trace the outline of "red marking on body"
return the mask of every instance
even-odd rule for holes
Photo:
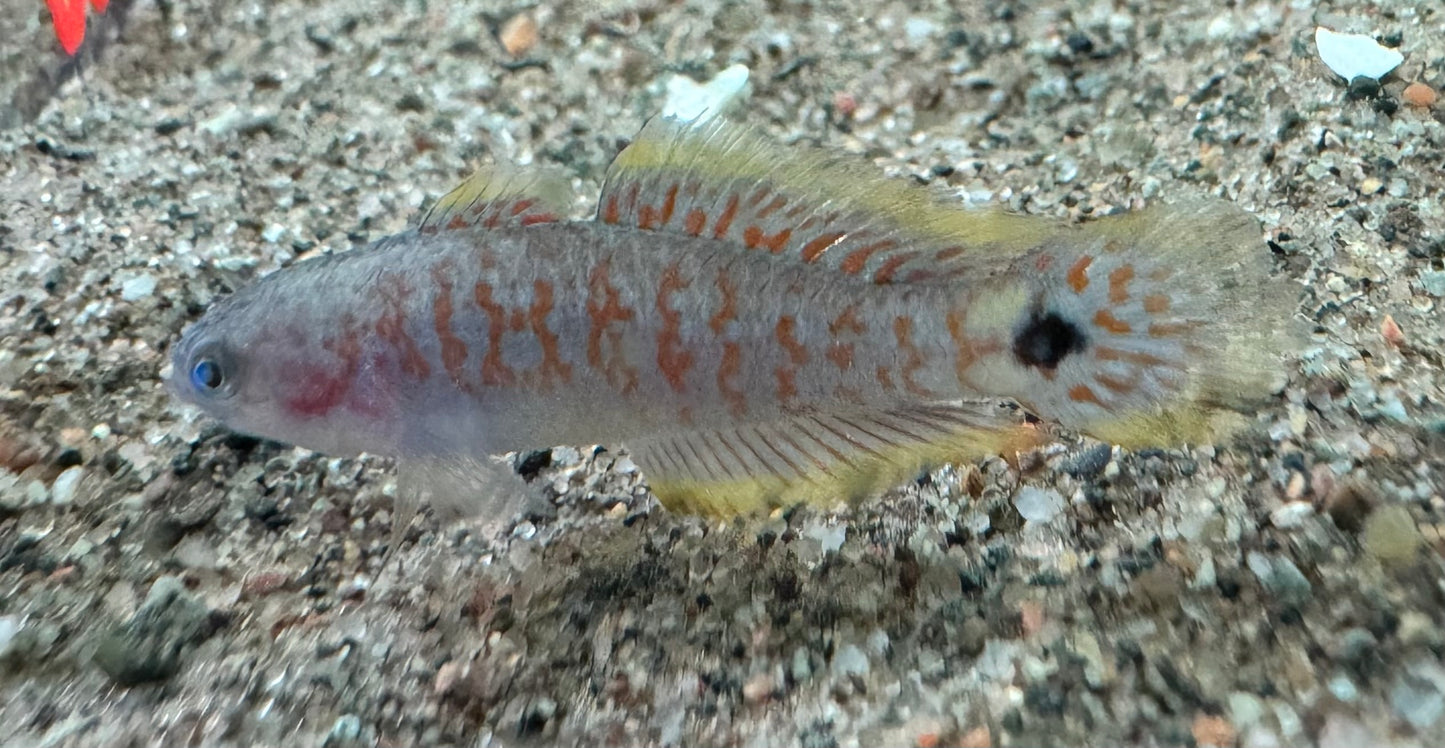
[[[1092,257],[1085,255],[1073,264],[1067,274],[1067,282],[1076,294],[1081,293],[1089,286],[1089,280],[1087,271],[1092,262]]]
[[[840,265],[840,269],[847,274],[857,274],[865,267],[869,259],[876,253],[897,247],[893,240],[883,240],[854,250],[847,255]]]
[[[1132,328],[1128,323],[1115,317],[1110,310],[1105,309],[1097,311],[1093,319],[1093,324],[1113,334],[1119,335],[1131,333]]]
[[[446,228],[450,230],[456,230],[465,228],[468,224],[462,215],[456,214],[447,223]]]
[[[774,254],[782,252],[792,232],[790,228],[784,228],[771,235],[765,234],[758,225],[750,225],[745,228],[743,235],[744,244],[749,249],[765,248]]]
[[[397,353],[399,366],[402,372],[414,379],[422,379],[430,375],[430,366],[406,328],[407,308],[406,303],[413,291],[398,274],[390,274],[383,277],[377,284],[377,290],[382,298],[382,312],[375,325],[377,335],[388,343]]]
[[[351,377],[315,364],[307,364],[289,367],[294,374],[293,380],[288,383],[283,405],[291,414],[305,418],[322,417],[344,401],[351,386]]]
[[[439,342],[443,366],[452,382],[461,389],[470,391],[471,387],[464,379],[464,369],[468,351],[467,347],[451,328],[451,322],[454,312],[452,296],[453,288],[451,277],[455,272],[455,264],[449,261],[443,261],[431,267],[431,275],[437,289],[433,305],[433,326]]]
[[[1125,303],[1129,299],[1128,286],[1129,282],[1136,276],[1132,265],[1124,265],[1111,272],[1108,277],[1109,285],[1109,298],[1111,303],[1118,304]]]
[[[806,263],[811,263],[817,260],[824,252],[846,236],[846,232],[834,232],[821,235],[805,243],[801,250],[800,256]]]
[[[510,212],[511,216],[515,217],[520,215],[535,204],[535,199],[529,198],[523,198],[513,202]]]
[[[796,321],[792,315],[781,315],[775,326],[775,337],[786,353],[790,362],[795,366],[801,366],[807,363],[809,357],[806,347],[795,337]]]
[[[587,344],[587,359],[589,366],[602,373],[608,384],[624,395],[631,394],[637,388],[638,378],[636,369],[628,365],[623,355],[621,323],[633,320],[635,311],[621,303],[620,291],[610,283],[610,263],[605,259],[593,268],[588,277],[588,295],[586,310],[589,320],[589,330]]]
[[[1146,353],[1127,351],[1105,346],[1096,346],[1095,355],[1099,360],[1108,361],[1120,361],[1149,367],[1158,366],[1168,366],[1172,363],[1165,359]]]
[[[1051,268],[1054,261],[1053,255],[1049,254],[1042,254],[1035,259],[1036,270],[1042,273],[1047,271]]]
[[[343,321],[341,335],[322,341],[322,348],[335,356],[338,362],[338,366],[330,367],[313,362],[295,363],[286,368],[295,373],[289,380],[283,405],[291,414],[305,418],[323,416],[345,401],[352,409],[365,415],[378,415],[368,402],[349,402],[348,397],[361,369],[362,348],[358,328],[350,317]]]
[[[841,371],[846,371],[851,369],[853,363],[854,349],[854,344],[835,341],[830,344],[828,352],[824,355]]]
[[[901,376],[906,390],[910,393],[924,397],[933,397],[933,394],[918,384],[915,378],[916,373],[925,365],[925,360],[921,352],[911,340],[911,332],[913,321],[910,317],[901,315],[894,318],[894,331],[899,349],[908,356],[901,367]]]
[[[796,319],[790,315],[781,315],[775,326],[775,338],[788,357],[788,364],[775,368],[775,375],[778,383],[777,394],[779,402],[786,402],[797,395],[796,374],[798,367],[807,363],[809,357],[807,349],[796,337]]]
[[[612,194],[608,196],[601,213],[601,218],[604,223],[615,225],[619,222],[620,218],[619,202],[616,194]]]
[[[714,238],[719,239],[725,238],[738,209],[739,199],[738,194],[731,194],[723,210],[719,216],[713,232]]]
[[[1172,277],[1173,273],[1172,267],[1165,266],[1160,266],[1151,271],[1149,275],[1150,280],[1162,283]]]
[[[898,269],[903,265],[917,256],[917,252],[904,252],[891,257],[882,264],[874,274],[873,283],[880,285],[885,285],[891,283]]]
[[[855,334],[861,334],[865,331],[865,327],[857,315],[858,303],[850,304],[833,320],[829,324],[829,333],[835,337],[842,331],[849,331]]]
[[[717,386],[728,406],[729,411],[735,419],[741,420],[745,417],[748,410],[746,396],[736,385],[733,380],[741,370],[741,347],[736,341],[728,341],[723,344],[722,356],[717,373]]]
[[[538,279],[534,281],[534,296],[528,311],[528,319],[531,331],[537,339],[542,349],[542,360],[539,366],[538,378],[544,389],[551,386],[553,378],[562,383],[570,382],[572,374],[572,366],[561,358],[558,348],[558,338],[548,325],[547,320],[553,307],[554,286],[549,282]]]
[[[911,283],[915,283],[932,280],[939,276],[933,271],[926,268],[922,268],[910,271],[905,281]]]
[[[940,250],[935,253],[934,260],[941,262],[948,262],[965,253],[967,251],[962,247],[955,246]]]
[[[767,185],[760,185],[754,192],[747,201],[748,206],[755,206],[761,202],[771,191]]]
[[[967,370],[973,366],[979,358],[979,354],[973,342],[967,335],[965,331],[966,319],[966,311],[957,308],[949,311],[946,316],[945,321],[946,327],[955,346],[955,363],[956,377],[961,386],[967,386]]]
[[[684,219],[684,228],[686,233],[692,236],[699,236],[706,225],[707,221],[707,215],[702,209],[694,208],[689,210]]]
[[[736,294],[737,290],[736,285],[726,270],[719,270],[716,280],[720,301],[719,308],[709,320],[708,325],[714,334],[721,336],[726,329],[728,322],[736,319]]]
[[[756,212],[755,218],[759,219],[763,219],[785,206],[787,202],[786,198],[780,195],[775,198]]]
[[[673,182],[669,187],[666,193],[659,214],[660,224],[665,225],[670,221],[675,210],[676,199],[679,189],[679,185]]]
[[[507,310],[494,300],[492,287],[484,281],[478,281],[474,288],[474,301],[488,318],[487,335],[487,348],[482,358],[481,371],[482,383],[487,386],[505,386],[515,383],[515,374],[502,360],[502,340],[506,330]]]
[[[1082,403],[1089,403],[1101,406],[1105,405],[1087,385],[1079,384],[1071,388],[1068,393],[1070,400]]]
[[[1151,294],[1144,297],[1143,302],[1143,306],[1146,312],[1150,314],[1161,314],[1167,312],[1170,307],[1170,300],[1167,295],[1159,294]]]
[[[523,216],[519,221],[520,225],[524,227],[544,223],[555,222],[559,220],[558,215],[551,213],[539,213]]]
[[[645,230],[650,230],[654,229],[660,225],[660,213],[651,206],[645,204],[639,207],[638,214],[638,228]]]
[[[656,359],[659,369],[674,392],[684,392],[686,385],[685,377],[693,365],[693,355],[683,348],[680,332],[681,314],[669,306],[669,297],[687,288],[691,284],[682,278],[680,265],[674,261],[664,269],[659,283],[655,301],[656,308],[663,321],[663,326],[657,335],[657,352]]]
[[[887,391],[891,391],[895,389],[894,383],[887,367],[880,365],[876,368],[875,377],[881,388]]]
[[[1111,376],[1106,374],[1095,375],[1095,380],[1106,388],[1118,394],[1127,394],[1132,392],[1136,389],[1134,383]]]

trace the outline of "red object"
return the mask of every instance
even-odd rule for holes
[[[83,42],[86,25],[84,0],[45,0],[50,12],[57,39],[66,53],[73,56]],[[91,6],[101,13],[105,11],[109,0],[90,0]]]

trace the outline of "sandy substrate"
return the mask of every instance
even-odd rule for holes
[[[1410,79],[1445,87],[1445,10],[1432,0],[1308,4],[1147,1],[933,4],[872,3],[575,3],[465,10],[430,2],[136,2],[115,42],[29,122],[0,132],[0,746],[18,746],[951,745],[1440,745],[1444,740],[1445,374],[1441,374],[1445,292],[1445,113],[1400,103]],[[722,524],[666,514],[619,452],[569,448],[524,457],[535,509],[502,522],[414,523],[392,565],[382,571],[396,481],[383,460],[332,458],[232,435],[169,400],[157,379],[169,344],[217,297],[300,257],[346,250],[396,231],[489,154],[561,164],[593,195],[606,163],[660,104],[665,79],[677,72],[704,79],[737,61],[755,74],[745,120],[779,139],[857,153],[889,171],[1026,213],[1073,218],[1208,192],[1254,212],[1316,335],[1291,363],[1289,384],[1237,439],[1211,447],[1126,453],[1074,439],[1022,457],[1022,473],[1000,460],[942,470],[850,511],[801,510]],[[1314,55],[1315,24],[1374,34],[1404,51],[1406,63],[1373,95],[1353,100]],[[6,0],[5,75],[30,75],[34,56],[54,54],[39,1]],[[522,10],[536,20],[536,41],[511,31],[497,32]]]

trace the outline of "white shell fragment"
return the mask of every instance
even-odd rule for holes
[[[1348,82],[1361,75],[1375,80],[1381,78],[1400,65],[1405,57],[1397,50],[1384,47],[1367,35],[1341,33],[1322,27],[1316,27],[1315,39],[1320,57],[1331,70]]]
[[[746,98],[750,71],[746,65],[736,64],[721,71],[709,81],[700,84],[683,75],[674,75],[666,82],[666,98],[662,108],[662,115],[684,121],[715,117]]]

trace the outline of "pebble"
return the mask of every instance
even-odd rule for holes
[[[1274,510],[1271,514],[1271,524],[1280,529],[1290,529],[1299,527],[1304,524],[1305,520],[1314,515],[1315,510],[1311,501],[1291,501]],[[1295,475],[1300,477],[1302,482],[1302,474],[1296,472]]]
[[[1235,744],[1237,737],[1237,733],[1234,727],[1222,717],[1200,713],[1195,718],[1192,725],[1191,731],[1197,745],[1202,747],[1211,746],[1218,748],[1232,748]]]
[[[499,34],[499,41],[507,52],[514,58],[523,56],[535,46],[539,39],[538,26],[531,14],[523,12],[511,17],[501,28]]]
[[[1445,710],[1445,671],[1436,662],[1416,661],[1407,667],[1405,671],[1398,674],[1389,692],[1389,701],[1396,714],[1412,725],[1417,730],[1426,730],[1438,722]]]
[[[773,677],[766,672],[754,675],[743,685],[742,692],[744,698],[747,703],[754,705],[762,704],[770,700],[775,686]]]
[[[78,487],[85,474],[83,468],[78,466],[65,469],[54,480],[51,489],[51,501],[58,506],[66,506],[73,502]]]
[[[93,658],[95,663],[118,684],[126,686],[165,680],[178,673],[187,646],[208,636],[210,632],[208,609],[199,599],[186,590],[183,582],[176,576],[162,576],[153,584],[145,602],[127,622],[113,627],[99,638]]]
[[[1445,271],[1433,270],[1421,272],[1420,277],[1421,283],[1425,291],[1432,296],[1437,297],[1445,297]]]
[[[327,748],[337,748],[357,744],[361,736],[363,724],[359,716],[352,714],[344,714],[338,718],[326,736],[323,745]]]
[[[1057,516],[1065,507],[1065,498],[1057,491],[1050,489],[1042,489],[1026,485],[1015,494],[1013,503],[1020,515],[1029,522],[1045,523]]]
[[[152,275],[146,274],[132,277],[123,282],[121,288],[121,300],[127,302],[135,302],[148,297],[154,293],[158,280]]]
[[[1428,108],[1434,105],[1437,99],[1437,92],[1428,85],[1417,81],[1408,85],[1402,93],[1402,99],[1408,105],[1421,108]]]
[[[18,616],[10,616],[0,616],[0,660],[3,660],[10,654],[12,646],[21,627]]]
[[[1396,504],[1379,507],[1366,519],[1362,535],[1362,544],[1368,553],[1384,564],[1398,566],[1408,564],[1414,560],[1423,541],[1423,536],[1406,506]]]
[[[735,64],[718,73],[715,77],[704,83],[698,83],[685,75],[674,75],[666,82],[666,97],[662,107],[662,116],[675,118],[684,121],[694,121],[700,118],[717,116],[746,99],[750,69],[743,65]]]
[[[1399,51],[1382,46],[1368,35],[1340,33],[1323,27],[1317,27],[1315,37],[1318,52],[1325,65],[1346,81],[1352,81],[1361,76],[1378,80],[1400,65],[1405,57]]]
[[[1258,551],[1252,551],[1247,554],[1246,563],[1266,590],[1286,603],[1300,603],[1309,598],[1312,592],[1312,587],[1309,581],[1291,560],[1283,556],[1270,556]]]
[[[856,676],[860,677],[868,675],[870,668],[870,664],[866,655],[861,648],[854,644],[848,644],[841,648],[834,656],[832,666],[836,676],[843,677]]]

